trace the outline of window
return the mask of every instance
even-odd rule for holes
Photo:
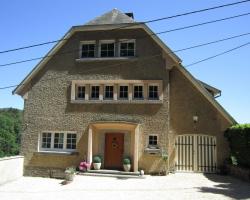
[[[77,98],[80,99],[85,99],[85,86],[78,86],[77,89]]]
[[[119,98],[122,99],[128,99],[128,86],[120,86],[119,89]]]
[[[100,41],[100,57],[114,57],[115,55],[115,45],[114,41]]]
[[[154,85],[149,85],[149,89],[148,87],[149,91],[149,94],[148,95],[149,99],[158,99],[158,86]]]
[[[98,86],[92,86],[91,89],[91,98],[94,99],[99,99],[99,91],[100,87]]]
[[[85,42],[86,41],[82,42],[81,47],[81,58],[91,58],[95,57],[95,41]]]
[[[42,148],[51,148],[51,133],[43,133],[42,136]]]
[[[76,143],[77,135],[76,133],[68,132],[56,132],[50,131],[52,132],[43,132],[41,135],[40,150],[49,151],[57,151],[64,152],[62,151],[69,152],[70,152],[76,149]]]
[[[139,86],[141,85],[137,86],[134,86],[134,98],[137,99],[143,99],[143,86]]]
[[[76,134],[74,134],[68,133],[67,136],[67,149],[76,149]]]
[[[64,137],[64,133],[55,133],[54,138],[54,148],[57,149],[63,149]]]
[[[158,140],[157,135],[149,135],[148,146],[151,147],[156,147],[158,144],[157,138]]]
[[[120,44],[120,56],[123,57],[135,56],[135,41],[133,40],[123,40],[125,41],[121,41]]]
[[[105,99],[113,99],[113,86],[105,86]]]

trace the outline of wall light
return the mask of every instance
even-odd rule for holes
[[[193,122],[196,123],[198,122],[198,116],[194,115],[193,118]]]

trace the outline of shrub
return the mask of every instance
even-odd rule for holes
[[[237,164],[244,167],[250,167],[250,124],[238,124],[236,125],[231,127],[225,131],[225,136],[228,140],[230,145],[231,155],[231,160],[233,164]]]
[[[101,157],[99,156],[94,156],[93,159],[93,163],[101,163]]]
[[[76,171],[77,170],[73,167],[68,167],[67,169],[66,167],[65,173],[74,174]]]
[[[126,165],[131,164],[131,162],[129,158],[124,158],[123,160],[123,164]]]

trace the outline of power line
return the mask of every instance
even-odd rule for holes
[[[217,43],[233,39],[245,36],[250,34],[250,32],[242,34],[229,37],[213,41],[209,42],[196,45],[185,48],[184,48],[177,50],[172,51],[175,52],[175,53],[188,50],[201,47],[206,46],[208,45]]]
[[[243,44],[228,50],[220,53],[213,56],[208,57],[204,59],[197,61],[187,65],[185,65],[185,68],[188,68],[189,67],[200,63],[206,61],[217,57],[228,53],[236,50],[246,46],[250,44],[250,42],[245,43]]]
[[[150,34],[146,36],[137,38],[137,40],[139,39],[143,39],[152,36],[157,35],[164,34],[168,33],[182,30],[196,27],[205,25],[219,22],[229,20],[236,18],[243,17],[249,15],[250,15],[250,11],[249,13],[246,13],[229,17],[205,22],[191,25],[177,28],[168,30],[155,33]],[[77,52],[80,50],[78,49],[73,49],[75,50],[66,51],[66,52],[49,55],[44,56],[40,57],[34,58],[18,61],[12,62],[10,63],[0,64],[0,67],[2,67],[19,64],[28,62],[38,60],[43,59],[47,57],[51,57],[55,55],[55,56],[59,55],[63,55],[72,53]],[[96,45],[97,48],[100,45]],[[244,35],[243,33],[242,37]],[[119,42],[114,42],[117,43]],[[178,51],[180,51],[179,49]]]
[[[198,10],[188,12],[174,15],[160,18],[150,20],[133,24],[126,25],[118,28],[112,30],[124,28],[137,25],[140,24],[144,24],[151,23],[159,21],[172,19],[175,18],[189,15],[199,13],[208,11],[222,8],[227,7],[234,6],[239,4],[248,3],[250,0],[245,0],[236,2],[233,3],[225,4],[217,6],[206,8]],[[58,42],[65,40],[68,40],[66,39],[58,39],[60,40],[55,40],[41,43],[25,46],[11,49],[0,51],[0,54],[16,51],[17,51],[30,48],[41,46]]]

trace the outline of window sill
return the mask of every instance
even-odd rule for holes
[[[35,152],[35,154],[42,155],[79,155],[79,152],[74,151],[70,152],[62,151],[37,151],[39,152]]]
[[[75,60],[78,62],[86,62],[101,61],[110,61],[110,60],[114,61],[118,60],[119,61],[136,60],[138,58],[136,57],[97,57],[93,58],[80,58]]]
[[[71,103],[78,104],[163,104],[163,101],[161,100],[71,100]]]

